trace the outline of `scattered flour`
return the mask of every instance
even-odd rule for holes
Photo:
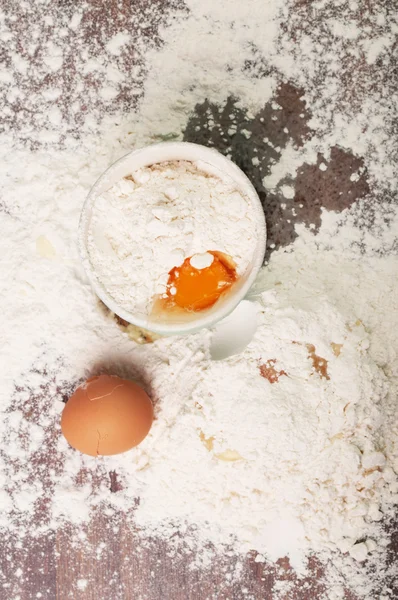
[[[88,236],[88,247],[90,259],[99,281],[121,307],[133,313],[148,315],[156,295],[166,291],[169,271],[183,262],[188,257],[211,250],[223,252],[232,257],[236,264],[238,274],[242,275],[249,266],[257,240],[257,228],[249,200],[241,193],[230,177],[213,169],[210,174],[198,164],[184,161],[157,164],[143,168],[118,182],[94,201]]]
[[[303,568],[306,553],[339,549],[362,561],[383,536],[380,510],[388,515],[398,498],[396,420],[394,416],[396,390],[385,370],[397,371],[394,347],[398,325],[396,289],[398,262],[395,256],[390,259],[370,258],[358,264],[353,256],[342,256],[337,248],[317,252],[314,241],[307,237],[288,252],[276,253],[258,280],[257,306],[259,327],[251,344],[238,356],[214,363],[208,359],[209,334],[205,332],[193,339],[159,340],[153,347],[139,349],[138,354],[158,359],[150,377],[160,399],[158,417],[150,435],[138,451],[135,467],[128,456],[109,460],[107,468],[126,469],[124,497],[141,496],[134,518],[145,530],[169,536],[177,524],[185,522],[198,528],[197,536],[218,545],[231,541],[240,553],[252,549],[273,560],[287,554],[297,569]],[[364,543],[358,548],[358,540],[370,540],[369,547]]]
[[[77,582],[77,587],[79,591],[84,591],[86,588],[88,584],[88,581],[85,579],[79,579]]]
[[[323,0],[303,4],[288,0],[236,2],[188,0],[185,5],[176,2],[132,4],[131,12],[114,12],[111,20],[99,2],[87,8],[43,2],[3,2],[0,19],[5,44],[0,96],[3,117],[1,157],[3,172],[0,203],[2,288],[0,294],[2,321],[0,413],[0,525],[9,555],[54,530],[76,525],[76,544],[85,542],[84,527],[96,510],[111,518],[121,514],[142,525],[142,545],[148,532],[171,546],[182,532],[189,549],[202,548],[193,564],[212,566],[209,538],[218,551],[257,549],[259,562],[286,554],[299,571],[304,570],[307,553],[316,552],[323,565],[327,588],[314,597],[342,600],[350,587],[361,599],[393,598],[397,567],[388,562],[388,526],[398,500],[398,433],[396,415],[398,348],[397,184],[396,99],[393,46],[398,20],[388,1],[369,4]],[[265,166],[262,151],[251,161],[267,191],[281,189],[288,200],[301,164],[316,165],[319,152],[324,158],[319,169],[328,173],[330,150],[338,145],[363,158],[371,192],[342,214],[323,211],[321,227],[316,237],[302,225],[296,226],[298,237],[293,246],[273,253],[253,292],[259,323],[256,336],[242,354],[217,363],[209,359],[211,332],[158,341],[147,347],[137,347],[100,312],[80,265],[75,244],[78,218],[87,191],[107,166],[135,146],[167,138],[182,139],[187,121],[196,106],[208,100],[226,123],[231,145],[240,143],[235,112],[244,109],[252,121],[286,80],[303,90],[310,114],[309,134],[302,147],[290,139]],[[122,456],[94,461],[71,450],[60,435],[59,420],[64,401],[80,381],[94,372],[110,372],[138,379],[154,400],[157,420],[142,446]],[[2,584],[8,598],[21,595],[14,563]],[[296,594],[291,582],[278,582],[271,593],[277,598]],[[109,490],[109,472],[117,472],[121,490]],[[206,132],[218,131],[216,122],[208,115]],[[246,124],[241,137],[257,143]],[[222,114],[229,98],[234,98],[234,109]],[[219,142],[227,154],[231,150],[220,132]]]

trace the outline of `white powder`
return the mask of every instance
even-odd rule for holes
[[[120,55],[122,47],[129,43],[130,37],[128,33],[119,32],[107,43],[106,48],[112,55]]]
[[[84,591],[86,588],[88,584],[88,581],[85,579],[79,579],[77,582],[77,587],[79,591]]]
[[[169,272],[173,267],[180,266],[185,258],[211,250],[223,252],[231,256],[237,266],[237,274],[243,274],[251,261],[256,243],[257,228],[249,200],[242,194],[230,177],[214,169],[209,173],[198,164],[185,161],[161,163],[138,170],[117,183],[95,200],[89,229],[88,244],[90,259],[99,280],[120,306],[132,312],[149,313],[156,294],[165,291]]]
[[[126,7],[107,20],[101,4],[78,10],[48,2],[4,3],[0,15],[5,58],[1,78],[0,101],[3,114],[0,254],[3,286],[0,292],[2,315],[0,418],[0,524],[5,551],[14,557],[50,530],[76,524],[75,544],[83,543],[87,556],[104,560],[112,551],[108,529],[93,550],[87,543],[86,525],[95,509],[108,518],[140,521],[144,546],[149,531],[172,551],[180,534],[191,552],[204,544],[192,563],[213,566],[208,538],[220,552],[231,541],[234,553],[258,548],[257,562],[287,554],[299,569],[307,552],[315,550],[325,570],[326,591],[307,591],[310,582],[278,581],[271,592],[274,599],[307,595],[328,600],[345,598],[347,587],[366,600],[393,598],[396,567],[386,562],[389,538],[385,530],[398,499],[398,433],[396,421],[398,324],[396,235],[398,215],[392,194],[397,187],[397,147],[393,122],[396,117],[396,92],[391,47],[397,31],[396,15],[383,0],[376,6],[318,0],[307,4],[281,0],[237,2],[186,0],[187,9],[174,3]],[[300,166],[318,164],[327,175],[331,148],[337,145],[364,158],[371,192],[343,215],[322,211],[322,226],[316,237],[303,226],[296,226],[297,240],[288,250],[274,253],[257,286],[259,330],[244,353],[219,363],[209,361],[210,333],[159,341],[149,347],[137,347],[100,312],[79,264],[75,243],[79,212],[89,188],[108,165],[135,146],[168,136],[181,139],[190,113],[207,99],[227,123],[224,129],[233,139],[223,147],[228,154],[241,135],[233,114],[241,109],[251,122],[286,80],[303,89],[310,114],[310,134],[301,147],[291,138],[268,163],[246,120],[241,137],[260,149],[251,162],[268,191],[293,187]],[[132,377],[146,386],[156,405],[156,421],[146,442],[126,455],[96,461],[72,451],[60,436],[59,423],[62,401],[84,377],[104,371]],[[258,596],[245,569],[231,557],[234,573],[227,575],[215,594],[250,599]],[[19,564],[13,564],[2,585],[7,598],[20,597]],[[327,364],[328,379],[315,370],[307,343]],[[109,490],[109,469],[116,471],[124,489],[112,494]],[[258,375],[264,363],[270,378],[280,375],[273,384]],[[218,128],[209,109],[206,135]],[[225,105],[228,97],[235,97],[234,110]],[[119,588],[104,597],[117,598]],[[195,574],[195,583],[209,577]]]
[[[294,567],[301,568],[306,552],[341,549],[362,561],[367,546],[355,547],[359,539],[380,539],[379,510],[389,511],[397,498],[397,478],[393,471],[398,449],[390,441],[395,419],[389,415],[395,393],[387,383],[384,344],[397,337],[396,283],[398,272],[398,259],[368,259],[360,263],[333,250],[316,252],[314,243],[309,240],[296,244],[293,252],[275,254],[268,269],[263,270],[258,286],[268,290],[260,294],[258,308],[259,325],[252,343],[238,356],[215,362],[208,361],[208,338],[206,334],[186,340],[162,340],[138,352],[147,356],[157,355],[156,367],[151,374],[153,385],[162,400],[158,417],[151,433],[138,452],[136,468],[128,456],[107,461],[109,467],[125,471],[125,498],[141,496],[134,520],[147,531],[167,536],[184,521],[199,528],[197,535],[218,545],[230,540],[240,552],[252,549],[273,560],[288,554]],[[260,366],[270,363],[280,379],[272,384],[260,374]],[[310,345],[327,366],[326,376],[315,370]],[[380,301],[393,312],[392,320],[380,311]],[[393,332],[386,332],[387,321]]]
[[[196,269],[199,270],[210,267],[214,261],[214,257],[211,253],[206,252],[201,254],[196,254],[191,257],[190,262],[191,266]]]

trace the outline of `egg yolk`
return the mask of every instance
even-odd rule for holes
[[[187,258],[181,265],[172,269],[169,273],[164,308],[177,307],[189,311],[200,311],[211,307],[217,302],[221,295],[225,293],[237,279],[237,273],[232,259],[220,252],[216,251],[208,251],[206,254],[214,256],[210,265],[203,268],[195,268],[191,262],[191,257]]]

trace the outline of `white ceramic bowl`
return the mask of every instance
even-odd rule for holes
[[[128,322],[162,335],[183,334],[213,325],[231,312],[245,296],[254,281],[263,261],[266,243],[266,229],[264,213],[258,196],[252,184],[243,172],[231,161],[215,150],[197,144],[182,142],[165,142],[135,150],[120,159],[107,169],[90,190],[82,210],[79,229],[79,248],[84,267],[94,291],[109,309]],[[239,190],[249,199],[256,224],[256,238],[253,242],[253,254],[249,266],[236,284],[211,308],[203,312],[192,314],[189,320],[183,319],[170,321],[160,320],[143,313],[131,313],[116,302],[106,289],[98,277],[91,263],[87,247],[88,232],[94,203],[97,197],[107,190],[119,180],[140,168],[157,163],[174,160],[201,161],[220,170],[231,177],[236,183]]]

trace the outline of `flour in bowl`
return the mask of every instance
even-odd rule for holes
[[[95,200],[88,236],[88,249],[90,260],[99,280],[116,302],[129,312],[150,312],[154,297],[165,292],[169,271],[180,265],[186,258],[209,251],[218,251],[228,255],[235,261],[238,276],[243,274],[250,264],[256,243],[256,224],[250,200],[242,194],[231,177],[211,167],[211,172],[206,169],[206,164],[186,161],[161,162],[138,170],[130,176],[119,181]]]

